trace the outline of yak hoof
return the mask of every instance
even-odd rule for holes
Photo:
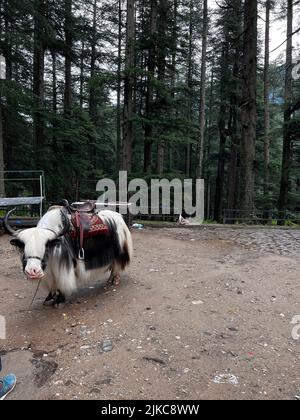
[[[53,304],[54,308],[59,309],[63,309],[65,305],[66,301],[65,295],[58,291],[55,296]]]
[[[64,308],[66,304],[64,303],[54,303],[53,307],[56,309],[63,309]]]
[[[43,304],[45,306],[53,306],[55,302],[55,294],[53,294],[50,292],[48,296],[46,298]]]
[[[118,274],[117,276],[116,274],[113,280],[113,285],[117,286],[120,285],[120,275]]]
[[[116,275],[111,275],[107,282],[107,285],[111,285],[118,286],[120,283],[120,275],[118,274],[114,274]]]

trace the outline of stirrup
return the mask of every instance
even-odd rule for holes
[[[78,255],[79,260],[85,260],[85,252],[83,248],[81,248],[79,252],[79,257]]]

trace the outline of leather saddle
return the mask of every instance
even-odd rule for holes
[[[100,235],[105,235],[109,232],[109,228],[102,220],[99,216],[96,211],[96,206],[95,202],[89,201],[82,204],[75,204],[69,205],[68,200],[63,200],[62,205],[68,212],[71,217],[71,229],[69,234],[72,240],[76,242],[78,246],[79,250],[79,259],[83,260],[85,259],[84,244],[84,240],[88,238],[94,237]]]
[[[63,200],[62,203],[63,206],[67,208],[70,212],[70,213],[74,212],[87,213],[95,212],[96,210],[96,203],[93,201],[89,200],[83,203],[74,203],[70,205],[68,201],[67,200]]]

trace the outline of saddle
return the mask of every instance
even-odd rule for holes
[[[93,201],[89,200],[83,203],[74,203],[70,205],[67,200],[63,200],[61,204],[65,207],[70,211],[70,213],[74,212],[87,213],[95,213],[96,209],[96,203]]]
[[[84,241],[85,239],[93,237],[100,235],[104,235],[108,234],[109,230],[108,226],[105,224],[96,212],[96,206],[95,202],[89,201],[82,204],[74,204],[70,205],[65,199],[62,204],[68,212],[71,217],[71,229],[69,235],[72,240],[77,243],[79,250],[79,254],[78,258],[81,260],[85,260]]]

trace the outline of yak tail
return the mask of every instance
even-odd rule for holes
[[[118,213],[108,210],[104,210],[98,213],[101,219],[110,226],[110,231],[113,237],[112,241],[114,244],[116,261],[120,266],[123,270],[129,265],[133,257],[134,252],[133,247],[132,237],[130,232],[122,216]]]

